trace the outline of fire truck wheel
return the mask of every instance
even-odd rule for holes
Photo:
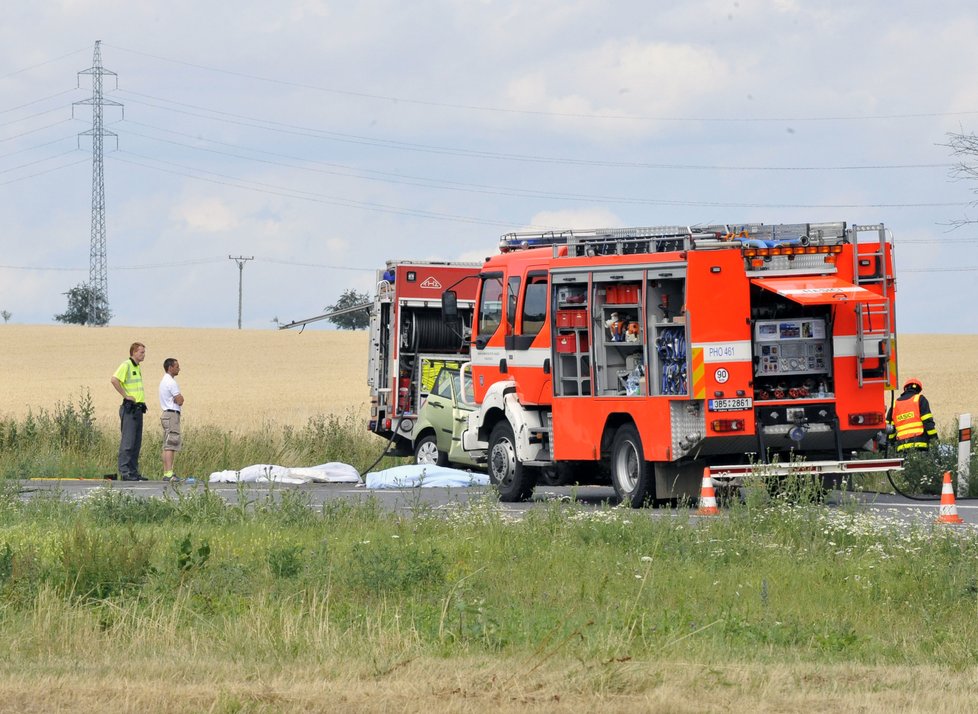
[[[438,449],[435,435],[429,434],[419,439],[415,447],[415,463],[427,465],[447,466],[448,462],[448,454]]]
[[[546,486],[556,487],[566,485],[557,466],[548,466],[540,469],[539,477],[538,478],[539,482]]]
[[[501,500],[507,502],[523,501],[531,497],[535,484],[534,471],[524,466],[517,458],[513,431],[508,422],[504,420],[495,425],[491,433],[489,441],[488,468],[490,479],[497,487]]]
[[[610,463],[613,487],[621,501],[634,508],[646,506],[654,500],[654,490],[653,471],[645,460],[641,439],[633,424],[625,424],[617,430],[612,446]]]

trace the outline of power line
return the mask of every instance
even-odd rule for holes
[[[212,264],[222,262],[226,258],[201,258],[181,261],[127,266],[110,266],[112,271],[168,269],[196,265]],[[257,256],[251,256],[248,260],[253,259],[268,263],[299,267],[358,272],[375,272],[376,268],[364,268],[341,265],[325,264],[283,260]],[[0,269],[9,270],[43,272],[83,272],[89,269],[84,267],[7,265],[0,265]],[[903,268],[899,273],[964,272],[978,272],[978,266],[965,267]]]
[[[376,272],[376,268],[363,268],[341,265],[322,264],[275,259],[264,257],[258,257],[264,263],[268,263],[299,267],[360,272]]]
[[[63,119],[57,122],[39,127],[34,129],[28,130],[12,136],[0,138],[0,143],[9,141],[29,135],[71,121],[71,119]]]
[[[11,172],[47,161],[59,158],[66,155],[75,153],[77,149],[72,149],[57,155],[49,157],[46,157],[30,162],[16,166],[4,169],[0,169],[0,174]]]
[[[460,191],[485,195],[498,195],[514,197],[525,197],[580,201],[585,200],[595,202],[645,204],[650,200],[640,198],[558,193],[442,180],[416,176],[360,169],[346,165],[324,162],[246,147],[237,147],[229,143],[202,139],[209,142],[253,152],[343,170],[329,170],[257,158],[236,153],[217,150],[168,139],[164,139],[123,128],[124,133],[159,142],[238,159],[327,175],[370,181],[378,181],[390,184],[413,186],[432,189]],[[149,127],[155,129],[184,136],[189,135],[136,122],[127,122]]]
[[[567,112],[507,108],[426,100],[332,88],[219,68],[170,58],[113,45],[109,45],[121,51],[202,70],[279,85],[339,95],[376,100],[392,103],[471,111],[506,114],[551,117],[659,122],[746,123],[781,122],[810,122],[883,120],[927,118],[977,115],[978,111],[905,113],[901,114],[805,116],[797,117],[769,117],[717,116],[656,116]]]
[[[960,267],[938,268],[904,268],[899,271],[901,273],[921,273],[944,272],[978,272],[978,266],[974,266],[970,267]]]
[[[52,271],[75,272],[81,272],[87,270],[87,268],[79,267],[42,266],[30,266],[8,265],[0,265],[0,269],[26,271],[32,271],[43,272]]]
[[[8,185],[56,171],[88,162],[88,158],[83,158],[67,164],[31,174],[4,182],[0,182],[0,186],[4,186]]]
[[[35,104],[70,93],[76,92],[78,88],[76,87],[37,99],[18,106],[0,110],[0,114],[8,113]]]
[[[88,47],[75,50],[61,56],[48,60],[46,60],[31,66],[12,71],[4,75],[0,75],[0,79],[5,79],[16,75],[25,72],[62,60],[84,51],[88,48]]]
[[[203,258],[169,262],[123,266],[112,266],[111,270],[144,270],[192,266],[194,265],[211,264],[219,262],[223,262],[224,258],[219,257],[213,258]]]
[[[896,242],[898,246],[910,244],[936,244],[945,245],[951,247],[961,244],[969,244],[978,243],[978,237],[966,237],[962,238],[948,238],[942,239],[938,238],[928,239],[898,239]]]
[[[372,202],[357,201],[290,189],[259,182],[246,182],[253,185],[245,185],[242,180],[222,174],[186,166],[121,150],[122,154],[179,167],[182,171],[163,168],[124,158],[116,154],[110,156],[111,159],[166,173],[174,174],[201,181],[234,187],[250,191],[332,205],[413,217],[452,221],[481,225],[493,225],[511,229],[522,224],[485,219],[398,207]],[[187,171],[194,171],[218,177],[225,180],[219,180],[196,175]],[[532,226],[543,228],[547,226]]]
[[[182,267],[223,262],[223,256],[213,258],[206,258],[192,259],[170,262],[134,265],[110,266],[111,271],[151,270],[158,269],[171,269],[175,267]],[[86,271],[90,268],[84,267],[44,266],[0,265],[0,269],[45,272],[49,271],[70,272],[81,272]]]
[[[338,142],[442,155],[461,156],[509,161],[566,165],[668,170],[749,171],[771,172],[784,171],[794,172],[890,170],[949,168],[954,164],[943,163],[807,166],[765,166],[661,163],[597,160],[495,152],[374,138],[360,135],[331,131],[242,115],[156,97],[129,90],[120,90],[129,102],[195,117],[263,130]],[[133,99],[132,95],[145,97],[158,101],[211,113],[218,116],[210,116]]]
[[[213,172],[125,151],[119,153],[182,168],[184,171],[174,171],[122,158],[116,154],[109,158],[155,170],[222,185],[226,185],[263,193],[386,213],[497,226],[511,227],[520,223],[496,221],[457,215],[397,207],[371,202],[358,201],[291,189],[264,183],[248,181],[253,186],[243,185],[244,180]],[[954,207],[968,206],[968,202],[928,202],[898,204],[892,203],[864,204],[786,204],[720,202],[671,199],[645,199],[643,203],[656,206],[684,206],[734,208],[791,208],[828,209]],[[189,170],[220,177],[226,180],[220,181],[188,173]],[[552,226],[532,226],[542,228],[555,228]]]
[[[241,154],[203,147],[174,140],[156,137],[126,129],[120,130],[127,134],[191,149],[239,159],[328,175],[433,189],[459,191],[479,194],[570,201],[584,201],[617,204],[648,205],[661,205],[662,201],[654,199],[587,194],[572,194],[450,181],[370,170],[363,170],[340,164],[331,163],[244,147],[173,131],[138,122],[127,121],[126,124],[134,124],[169,133],[200,139],[208,142],[301,162],[341,169],[345,171],[334,171],[246,156]]]
[[[40,144],[19,149],[4,154],[0,154],[0,159],[8,158],[8,157],[42,148],[65,141],[71,138],[76,138],[73,136],[64,136],[64,137]]]
[[[62,111],[67,107],[63,106],[59,106],[53,108],[15,119],[0,124],[0,128],[5,127],[35,118],[41,116],[55,112]]]

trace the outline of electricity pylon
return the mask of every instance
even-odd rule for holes
[[[93,149],[92,200],[90,255],[89,295],[87,324],[92,325],[106,324],[109,320],[107,278],[105,203],[103,156],[103,136],[115,137],[118,147],[118,135],[103,128],[103,105],[123,107],[121,103],[103,98],[103,76],[108,75],[118,78],[116,73],[101,66],[100,40],[95,42],[92,67],[77,74],[92,76],[93,98],[74,102],[72,111],[74,115],[74,105],[91,105],[93,113],[92,128],[79,134],[79,148],[81,136],[91,136]]]

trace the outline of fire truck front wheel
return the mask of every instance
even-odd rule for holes
[[[496,486],[501,500],[507,502],[526,501],[532,494],[535,483],[535,472],[522,464],[517,457],[513,430],[509,423],[504,420],[495,425],[490,435],[488,458],[488,468],[490,479]]]
[[[644,453],[640,437],[636,428],[631,424],[625,424],[617,430],[612,446],[610,465],[613,486],[620,500],[634,508],[642,507],[651,503],[654,498],[654,472],[650,465],[644,458]]]

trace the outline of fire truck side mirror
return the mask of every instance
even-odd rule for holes
[[[444,322],[449,323],[456,323],[459,319],[457,300],[457,294],[451,290],[443,292],[442,299],[442,317]]]

